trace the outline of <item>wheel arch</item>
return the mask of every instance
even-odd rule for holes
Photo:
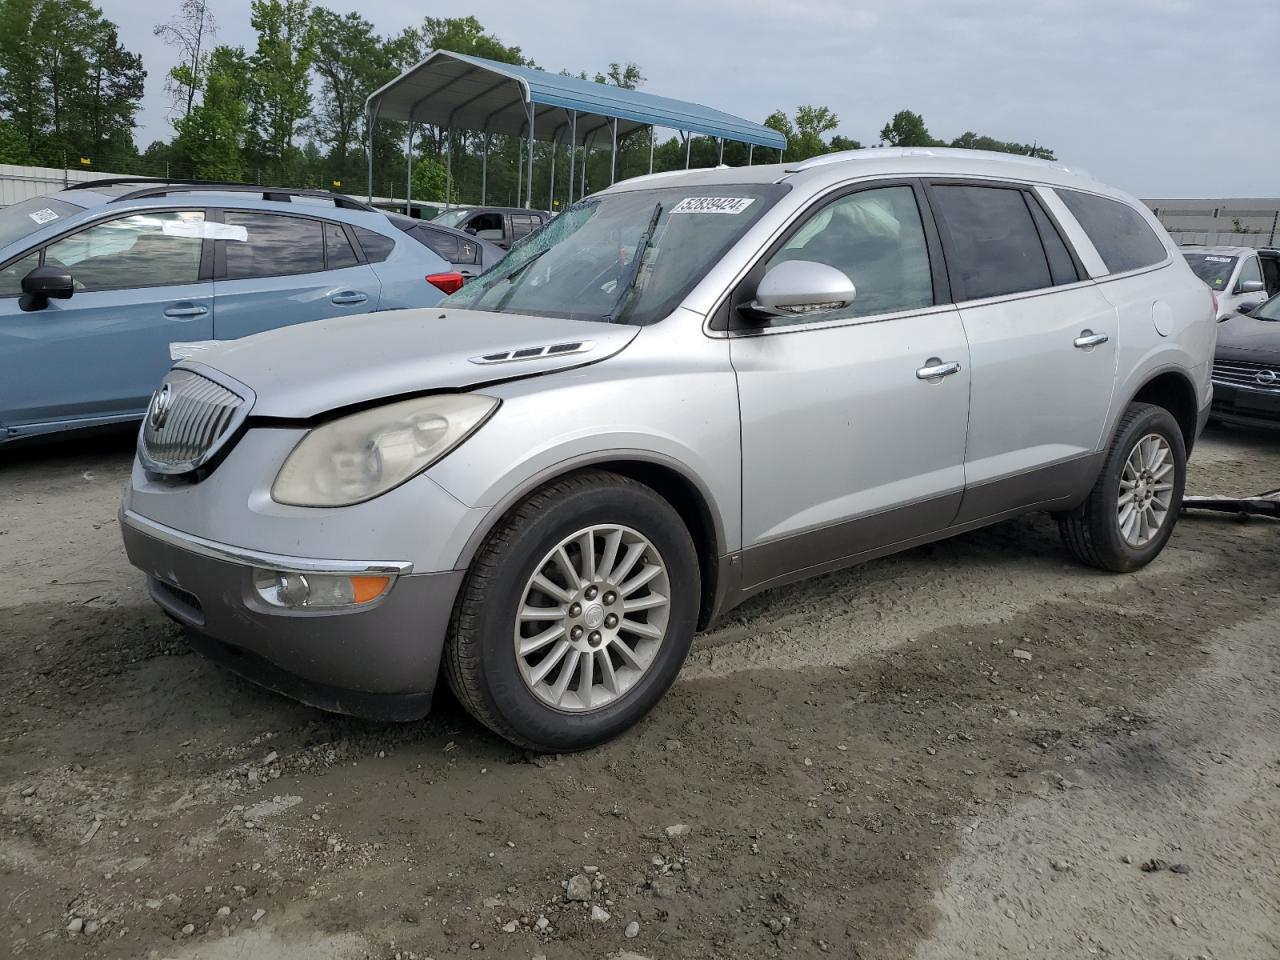
[[[1166,409],[1177,421],[1184,440],[1186,451],[1189,456],[1197,438],[1199,413],[1196,390],[1190,378],[1181,369],[1165,369],[1151,375],[1129,399],[1129,403],[1139,402],[1152,404]]]
[[[563,461],[530,477],[505,495],[488,513],[469,538],[458,560],[458,568],[469,568],[480,548],[493,530],[507,514],[537,489],[575,473],[588,469],[609,471],[636,481],[653,489],[675,509],[688,529],[698,557],[701,584],[698,629],[704,629],[711,621],[721,583],[721,557],[726,553],[726,537],[723,519],[710,492],[687,466],[669,457],[648,451],[621,450],[600,452]]]

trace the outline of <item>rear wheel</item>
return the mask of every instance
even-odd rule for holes
[[[696,624],[700,595],[698,563],[690,536],[677,512],[651,488],[615,474],[592,470],[547,485],[514,508],[489,537],[472,566],[456,608],[445,657],[447,678],[456,696],[476,718],[513,743],[539,750],[566,751],[587,748],[617,735],[642,718],[665,693],[685,660]]]
[[[1186,472],[1186,456],[1184,439],[1175,418],[1165,408],[1143,403],[1133,403],[1121,418],[1100,474],[1087,500],[1080,507],[1059,516],[1060,533],[1070,550],[1081,561],[1112,572],[1128,572],[1143,567],[1158,555],[1172,534],[1183,497]]]

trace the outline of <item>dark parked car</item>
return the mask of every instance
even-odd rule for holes
[[[1245,313],[1245,308],[1220,323],[1213,372],[1214,391],[1212,413],[1213,419],[1244,425],[1280,427],[1280,293]]]
[[[492,267],[506,256],[506,250],[488,241],[454,228],[397,214],[388,214],[387,217],[393,225],[446,260],[466,279],[471,279]]]
[[[545,211],[521,208],[481,206],[477,207],[457,207],[446,211],[435,218],[432,223],[452,227],[507,249],[515,242],[538,229],[551,218],[551,214]]]

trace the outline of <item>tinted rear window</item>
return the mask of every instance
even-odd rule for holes
[[[366,257],[369,262],[383,262],[390,256],[395,244],[391,238],[362,227],[354,227],[355,233]]]
[[[1109,272],[1117,273],[1149,266],[1163,261],[1167,255],[1166,247],[1141,215],[1127,204],[1107,198],[1071,190],[1057,189],[1058,194],[1093,243]]]
[[[455,236],[425,227],[419,227],[411,235],[445,260],[451,262],[458,262],[458,241]]]
[[[245,227],[248,238],[244,242],[231,240],[226,242],[226,279],[231,280],[248,278],[303,274],[321,272],[325,269],[322,225],[320,221],[275,214],[228,211],[223,215],[227,225]]]
[[[960,290],[957,295],[968,301],[1050,287],[1053,282],[1042,242],[1022,191],[1018,189],[980,186],[938,185],[931,188],[931,203],[943,222],[950,239],[947,255],[949,268]]]

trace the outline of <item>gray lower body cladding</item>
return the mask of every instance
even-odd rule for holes
[[[247,679],[298,700],[323,709],[374,719],[407,720],[420,718],[428,712],[455,598],[464,575],[462,571],[400,576],[386,596],[366,607],[344,611],[264,611],[252,603],[253,567],[204,556],[154,538],[125,523],[121,527],[130,563],[147,573],[150,597],[188,631],[194,647]]]

